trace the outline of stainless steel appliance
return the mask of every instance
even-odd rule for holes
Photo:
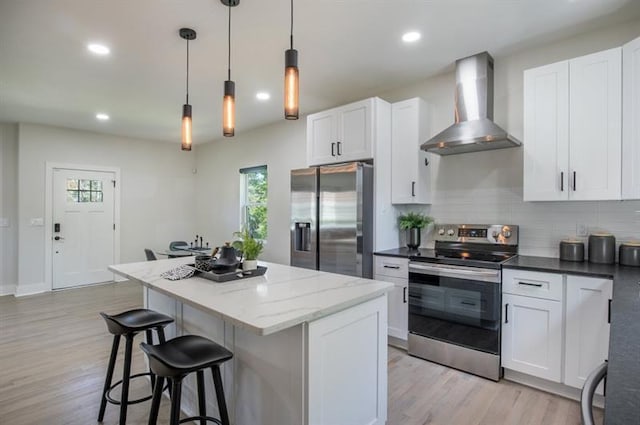
[[[498,381],[503,374],[500,364],[501,312],[501,264],[517,254],[518,238],[518,225],[436,225],[435,250],[421,250],[421,255],[409,256],[409,325],[408,348],[409,354]]]
[[[291,246],[290,264],[294,266],[361,277],[372,278],[373,272],[372,260],[373,237],[373,166],[364,163],[354,162],[342,164],[301,169],[291,171],[291,224],[290,228]]]
[[[493,76],[493,59],[487,51],[456,61],[456,71],[455,123],[438,134],[423,144],[420,149],[441,155],[447,155],[520,146],[521,142],[493,122],[494,87]]]

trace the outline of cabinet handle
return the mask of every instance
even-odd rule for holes
[[[411,188],[412,195],[410,196],[415,197],[415,181],[412,181],[412,190]]]
[[[407,287],[405,287],[407,286],[403,287],[403,303],[407,303],[406,292],[407,294]]]
[[[386,268],[393,269],[400,269],[400,266],[394,266],[385,265],[382,267]]]
[[[461,304],[466,305],[472,306],[476,306],[476,304],[474,303],[469,302],[465,301],[461,301]]]
[[[612,299],[609,299],[608,302],[608,324],[612,323],[611,322],[611,305]]]
[[[564,191],[564,172],[561,172],[561,191]]]
[[[337,155],[340,156],[342,155],[341,148],[341,142],[337,142]]]
[[[508,308],[509,304],[507,302],[505,305],[505,324],[508,324]]]
[[[573,190],[575,193],[576,189],[576,171],[573,171]]]
[[[331,155],[335,157],[336,156],[335,153],[335,142],[332,142],[331,145]]]
[[[544,285],[540,284],[531,283],[523,282],[518,282],[519,285],[525,285],[527,286],[538,287],[540,288]]]
[[[424,160],[425,166],[428,166],[429,164],[428,158],[424,158],[426,159]]]

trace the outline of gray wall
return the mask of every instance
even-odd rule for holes
[[[0,123],[0,219],[6,220],[7,227],[0,227],[0,295],[10,294],[14,293],[18,278],[17,268],[18,248],[18,228],[17,175],[18,149],[18,125],[12,124]]]

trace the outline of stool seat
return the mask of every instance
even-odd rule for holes
[[[151,369],[158,375],[166,377],[172,377],[183,376],[193,372],[214,366],[233,358],[233,353],[222,346],[206,338],[195,335],[185,335],[170,340],[163,344],[157,345],[151,345],[144,343],[140,344],[142,350],[149,355]]]
[[[109,332],[115,335],[122,335],[131,333],[135,333],[149,329],[166,326],[175,320],[171,317],[155,311],[146,309],[135,309],[114,315],[110,315],[101,312],[100,314],[106,321]]]

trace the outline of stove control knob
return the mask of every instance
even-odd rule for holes
[[[441,237],[442,236],[445,234],[445,230],[444,228],[440,228],[438,231],[438,233]]]
[[[452,236],[454,236],[454,231],[453,229],[449,229],[448,231],[447,229],[447,235],[451,237]]]
[[[506,229],[502,231],[502,235],[507,239],[511,237],[512,235],[512,234],[511,230]]]

